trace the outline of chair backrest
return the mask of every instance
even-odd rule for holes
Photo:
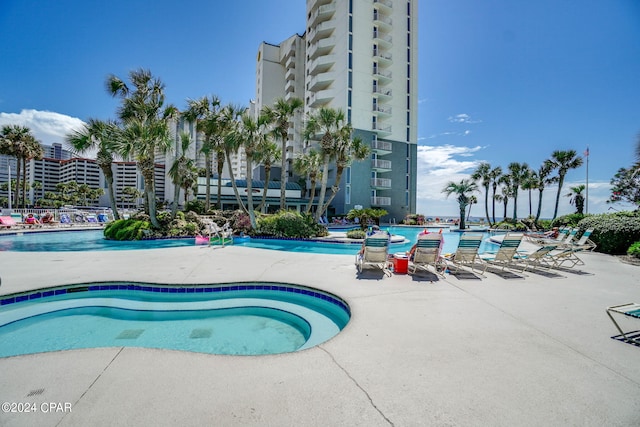
[[[437,233],[432,233],[419,236],[413,258],[413,262],[417,264],[424,263],[433,263],[437,261],[440,256],[441,247],[443,242],[443,238],[441,234]]]
[[[496,252],[495,259],[498,260],[503,260],[507,261],[513,259],[522,240],[523,236],[522,234],[515,234],[507,233],[502,241],[497,253]]]
[[[483,235],[479,233],[470,233],[464,232],[460,237],[460,241],[459,241],[455,256],[455,262],[473,262],[478,255],[478,251],[483,239]]]
[[[581,237],[575,244],[579,246],[584,245],[588,242],[587,241],[592,233],[593,231],[593,229],[587,229],[582,235]]]
[[[365,245],[363,257],[366,262],[384,262],[387,260],[388,254],[389,239],[386,233],[377,233],[364,239],[364,247]]]
[[[570,244],[575,237],[578,231],[577,227],[570,230],[570,231],[564,240],[562,240],[562,243],[566,244]]]

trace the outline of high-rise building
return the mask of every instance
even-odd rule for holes
[[[332,203],[329,214],[341,215],[358,206],[382,208],[389,212],[387,219],[399,220],[416,209],[417,103],[417,0],[307,0],[306,30],[303,36],[295,35],[277,45],[262,43],[258,52],[256,82],[256,105],[258,109],[272,104],[275,99],[296,97],[304,100],[304,113],[308,114],[322,107],[341,109],[354,130],[354,136],[359,137],[371,147],[371,157],[366,161],[354,162],[345,172],[340,185],[340,190]],[[290,169],[293,158],[306,148],[299,134],[303,118],[297,117],[288,142],[287,157],[289,177],[293,176]],[[329,180],[335,180],[335,167],[330,172]]]

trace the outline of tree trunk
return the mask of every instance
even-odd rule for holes
[[[241,209],[247,213],[249,213],[242,200],[239,194],[235,180],[234,176],[229,152],[225,152],[230,178],[236,199],[239,205],[240,209]]]
[[[281,169],[281,173],[280,180],[281,178],[280,197],[280,209],[283,210],[286,208],[286,183],[287,179],[286,172],[286,155],[287,135],[284,131],[281,135],[282,141],[282,154]]]
[[[218,178],[217,183],[217,197],[218,209],[222,210],[221,191],[221,186],[222,188],[221,182],[224,163],[224,158],[219,154],[223,154],[222,153],[218,153],[217,158],[218,156],[217,165]]]
[[[540,189],[539,192],[539,198],[537,212],[535,219],[536,224],[539,220],[541,213],[542,201],[543,189]]]
[[[328,154],[325,154],[321,184],[321,189],[317,207],[315,218],[318,223],[321,217],[324,212],[325,207],[324,206],[324,199],[326,194],[326,190],[328,179],[328,172],[330,157]]]
[[[466,207],[465,204],[461,203],[459,203],[459,207],[460,221],[459,226],[460,230],[462,230],[466,229],[465,216]]]
[[[558,186],[558,190],[556,196],[555,207],[553,217],[552,219],[556,219],[557,215],[559,204],[560,197],[562,189],[564,179],[564,175],[559,175]]]
[[[256,223],[253,202],[252,174],[252,168],[250,163],[247,168],[247,209],[246,207],[250,220],[252,229],[256,229]],[[250,159],[253,157],[253,153],[249,152],[251,153],[247,153],[247,158]]]
[[[309,199],[309,200],[307,207],[306,212],[308,215],[311,211],[312,206],[316,188],[317,182],[316,178],[312,178],[314,179],[311,179],[311,193]]]
[[[339,187],[342,175],[344,171],[345,167],[344,165],[337,165],[336,174],[336,179],[334,184],[332,187],[332,193],[328,200],[327,201],[323,210],[326,210],[335,197],[338,191],[339,191]]]
[[[20,188],[21,168],[22,164],[21,159],[22,158],[16,157],[16,187],[14,190],[15,192],[13,196],[14,196],[14,207],[17,208],[19,207],[19,202]]]
[[[265,213],[266,211],[266,201],[268,186],[270,180],[270,176],[271,166],[269,165],[265,165],[265,180],[263,190],[262,199],[258,209],[260,212]]]
[[[205,173],[206,177],[205,186],[205,212],[207,212],[210,208],[211,184],[210,180],[211,174],[211,157],[210,153],[205,153]],[[218,192],[218,199],[220,195]]]
[[[489,216],[488,203],[489,185],[486,185],[485,190],[485,212],[486,218],[489,224],[490,225],[491,225],[491,221]]]
[[[497,187],[497,185],[493,185],[492,190],[492,223],[489,225],[493,226],[496,224],[495,213],[495,198]]]

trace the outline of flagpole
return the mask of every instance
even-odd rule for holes
[[[587,148],[585,152],[586,160],[586,187],[585,208],[585,213],[588,214],[588,210],[589,190],[589,157],[590,151],[589,153],[589,148],[587,145]]]

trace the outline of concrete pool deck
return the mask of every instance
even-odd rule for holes
[[[384,276],[370,271],[358,279],[352,256],[293,253],[238,247],[191,247],[154,250],[55,253],[3,252],[0,256],[1,295],[49,286],[94,281],[119,280],[180,284],[255,281],[287,282],[320,288],[334,293],[349,302],[353,318],[339,335],[315,348],[295,353],[252,357],[223,356],[125,347],[79,350],[0,358],[0,401],[35,405],[36,413],[0,413],[0,426],[111,426],[118,425],[189,426],[392,426],[442,425],[451,426],[566,426],[636,426],[640,419],[640,348],[610,338],[618,333],[605,313],[606,306],[640,301],[640,267],[624,264],[617,258],[595,253],[581,255],[587,266],[548,277],[533,272],[525,276],[488,273],[481,279],[469,274],[449,275],[442,281],[429,274]]]

